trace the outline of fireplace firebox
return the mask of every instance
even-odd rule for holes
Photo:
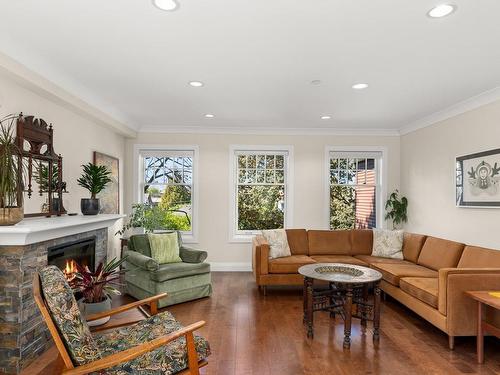
[[[68,279],[71,279],[76,270],[75,262],[83,266],[87,266],[91,271],[95,271],[95,256],[96,240],[95,236],[90,238],[84,239],[77,241],[63,244],[48,248],[48,265],[55,265],[60,268]]]

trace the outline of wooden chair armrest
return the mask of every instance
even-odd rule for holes
[[[158,295],[141,300],[106,311],[90,315],[86,319],[87,321],[91,321],[118,314],[131,309],[137,307],[145,305],[150,305],[151,309],[151,314],[153,315],[157,314],[157,302],[158,300],[167,296],[167,293],[163,293]]]
[[[194,349],[193,332],[205,325],[205,321],[199,321],[170,334],[155,339],[151,341],[134,347],[108,356],[93,362],[71,369],[63,371],[63,374],[68,375],[81,375],[99,371],[104,369],[109,368],[134,359],[142,355],[168,343],[182,336],[186,336],[186,341],[188,346],[188,353]]]

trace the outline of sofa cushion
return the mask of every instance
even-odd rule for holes
[[[355,255],[354,257],[368,264],[384,263],[403,264],[414,264],[410,262],[410,261],[398,259],[380,257],[368,255]]]
[[[407,293],[418,299],[423,302],[437,309],[438,307],[438,278],[432,278],[406,277],[400,279],[400,288]]]
[[[367,267],[369,265],[368,264],[361,260],[351,256],[345,255],[320,255],[318,256],[312,256],[310,257],[319,263],[342,263],[347,264],[358,265]]]
[[[351,255],[351,230],[310,230],[308,233],[309,251],[309,255]]]
[[[262,230],[262,234],[265,239],[269,245],[269,258],[274,259],[276,258],[287,257],[291,255],[290,247],[289,247],[286,230],[282,229],[276,229],[272,230]]]
[[[438,272],[419,265],[411,264],[383,263],[374,263],[370,267],[382,273],[383,279],[387,282],[396,286],[399,286],[400,279],[404,277],[423,277],[438,278]]]
[[[500,250],[495,250],[472,246],[466,246],[461,257],[457,267],[460,268],[500,268]]]
[[[461,243],[428,236],[418,258],[418,264],[432,269],[437,271],[442,268],[452,268],[457,266],[463,251],[465,245]]]
[[[308,247],[308,237],[306,229],[288,229],[286,230],[288,241],[289,246],[292,255],[308,255],[309,252]]]
[[[404,259],[402,250],[403,242],[403,238],[404,232],[401,230],[396,230],[374,229],[373,232],[373,250],[371,255],[394,259]]]
[[[293,255],[291,256],[282,258],[272,259],[269,260],[269,273],[282,274],[298,273],[298,269],[304,265],[317,263],[313,259],[307,256],[303,255]]]
[[[373,243],[373,230],[355,230],[351,230],[351,255],[369,255],[372,253]]]
[[[417,263],[418,258],[427,236],[417,234],[407,233],[405,231],[403,241],[403,255],[405,260],[408,260],[414,263]]]
[[[162,282],[173,279],[182,278],[189,276],[201,274],[210,272],[210,263],[170,263],[168,264],[162,264],[157,271],[151,272],[151,279],[157,282]]]

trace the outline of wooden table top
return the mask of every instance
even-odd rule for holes
[[[483,303],[492,307],[500,310],[500,298],[498,297],[493,296],[489,293],[500,293],[500,291],[466,291],[465,293],[472,298]]]

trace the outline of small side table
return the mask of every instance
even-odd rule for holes
[[[480,365],[484,362],[484,334],[488,333],[492,334],[500,339],[500,328],[492,325],[482,319],[484,304],[500,311],[500,298],[492,296],[489,291],[466,291],[465,294],[477,301],[477,315],[478,313],[477,322],[477,360]]]

